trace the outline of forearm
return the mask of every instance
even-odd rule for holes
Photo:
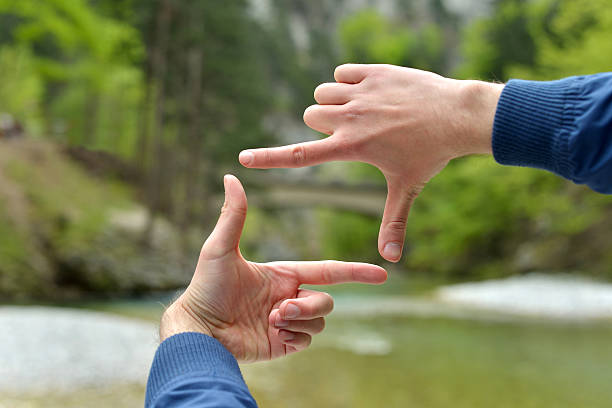
[[[456,138],[457,148],[457,156],[463,156],[473,154],[492,154],[492,137],[494,120],[499,99],[505,85],[480,81],[465,80],[463,81],[453,81],[457,87],[456,117],[455,121],[458,128],[456,134],[461,136]]]
[[[600,74],[591,76],[567,78],[559,81],[542,82],[514,80],[509,82],[501,95],[496,113],[492,135],[492,144],[494,157],[501,164],[533,167],[548,170],[580,184],[586,184],[595,190],[604,193],[612,194],[612,74]]]
[[[244,381],[235,358],[217,341],[210,337],[199,333],[183,333],[169,338],[161,344],[157,351],[150,371],[146,394],[145,407],[149,408],[160,407],[169,408],[204,407],[216,407],[225,406],[253,408],[257,406]]]

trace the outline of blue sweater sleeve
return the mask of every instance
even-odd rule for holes
[[[154,358],[150,372],[146,391],[145,408],[178,408],[190,407],[207,408],[234,408],[239,407],[256,408],[257,404],[251,395],[243,379],[238,365],[234,357],[216,340],[208,336],[198,333],[182,333],[166,339],[159,347]]]
[[[501,164],[534,167],[548,170],[580,184],[586,184],[594,190],[603,193],[612,194],[612,73],[604,73],[594,75],[568,78],[557,81],[544,82],[512,80],[505,86],[499,101],[495,117],[493,132],[493,151],[495,159]]]

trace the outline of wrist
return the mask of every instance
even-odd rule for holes
[[[179,298],[171,305],[165,311],[162,316],[160,324],[160,340],[161,342],[174,335],[189,332],[198,332],[209,336],[214,337],[211,330],[205,322],[197,317],[190,308],[186,306],[181,298]]]
[[[459,133],[457,151],[457,157],[473,154],[492,154],[492,139],[493,125],[498,102],[503,89],[505,85],[472,80],[459,81],[457,97],[459,114],[457,120],[464,125]]]

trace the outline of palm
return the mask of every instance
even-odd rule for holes
[[[198,271],[203,270],[204,278],[195,285],[194,289],[198,299],[212,299],[206,305],[202,305],[209,315],[217,317],[209,327],[217,339],[240,361],[252,361],[265,360],[281,356],[293,350],[287,350],[278,336],[279,330],[269,326],[269,316],[271,311],[279,305],[281,301],[297,297],[299,283],[291,273],[281,273],[275,274],[271,268],[265,265],[249,263],[238,254],[234,253],[224,259],[205,261],[198,265]]]
[[[314,262],[290,262],[252,263],[243,258],[238,248],[239,239],[246,213],[246,198],[238,180],[234,178],[225,186],[228,197],[223,213],[214,231],[204,245],[192,282],[182,298],[182,303],[196,323],[204,326],[240,361],[256,361],[273,359],[303,349],[309,345],[311,335],[323,330],[323,316],[329,313],[333,305],[331,298],[328,294],[299,288],[303,284],[331,284],[345,282],[381,283],[387,278],[384,269],[373,265],[330,261]],[[291,321],[287,317],[289,304],[298,305],[301,314]],[[287,327],[275,327],[277,320],[285,322]],[[287,341],[287,336],[294,336],[293,341]]]

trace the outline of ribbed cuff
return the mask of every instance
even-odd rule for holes
[[[146,393],[145,406],[149,406],[154,401],[158,394],[166,385],[180,377],[192,374],[205,375],[222,379],[227,379],[246,386],[235,358],[222,344],[212,337],[199,333],[188,332],[172,336],[161,343],[155,355],[149,375]]]
[[[568,157],[568,139],[575,115],[573,110],[579,93],[577,82],[580,78],[568,78],[559,81],[543,82],[516,80],[509,81],[502,93],[497,107],[493,129],[493,155],[499,164],[531,167],[549,170],[570,179],[573,171],[571,162]]]

